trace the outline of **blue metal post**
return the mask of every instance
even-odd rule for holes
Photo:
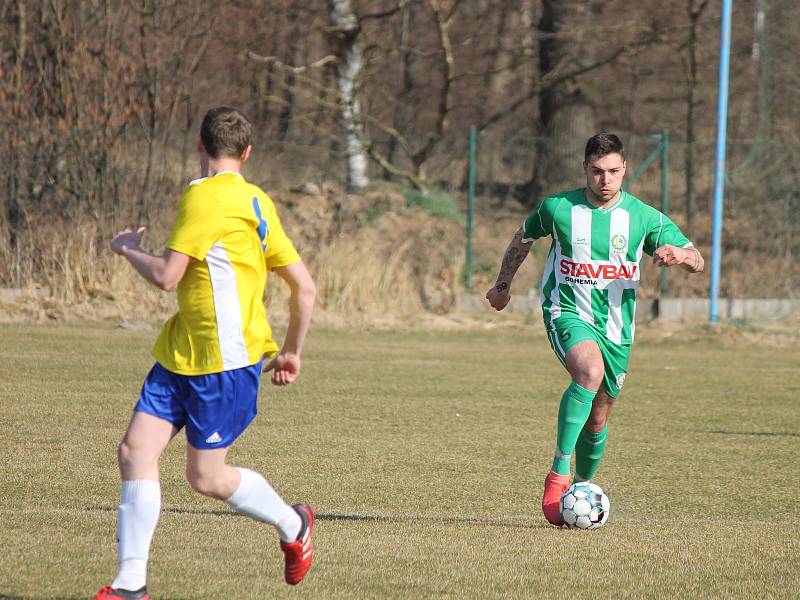
[[[721,258],[721,242],[723,211],[723,198],[726,146],[730,47],[732,0],[723,0],[722,4],[720,46],[718,100],[717,111],[718,115],[717,130],[712,233],[710,289],[710,323],[715,325],[718,321],[718,304]]]

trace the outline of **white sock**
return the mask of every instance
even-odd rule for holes
[[[241,476],[241,480],[238,489],[225,501],[232,507],[239,512],[259,521],[268,523],[277,528],[281,541],[292,542],[296,540],[302,527],[302,521],[294,509],[283,501],[262,475],[249,469],[237,468]]]
[[[160,512],[161,499],[159,482],[148,480],[128,480],[121,483],[121,499],[118,511],[118,545],[119,571],[112,584],[112,588],[136,591],[146,584],[146,569],[150,545]]]

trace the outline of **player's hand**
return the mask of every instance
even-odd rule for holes
[[[489,301],[490,305],[498,311],[504,310],[511,298],[509,286],[504,282],[500,282],[495,284],[492,288],[490,288],[485,297]]]
[[[301,364],[300,357],[295,353],[280,353],[270,360],[265,366],[263,370],[265,372],[272,371],[272,375],[271,380],[274,385],[288,385],[295,381],[300,372]]]
[[[653,264],[662,267],[669,267],[681,264],[685,262],[688,255],[688,250],[674,246],[669,244],[665,244],[657,249],[653,255]]]
[[[127,249],[140,249],[140,244],[146,229],[145,227],[140,227],[135,230],[129,227],[117,233],[111,241],[111,248],[113,252],[121,255]]]

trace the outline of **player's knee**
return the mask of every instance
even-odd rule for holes
[[[189,483],[193,490],[203,495],[219,499],[224,499],[225,494],[222,493],[219,478],[212,473],[191,468],[187,468],[186,476]]]
[[[582,367],[575,378],[576,382],[583,387],[590,390],[597,390],[602,383],[604,375],[604,369],[602,364],[599,365],[589,364]]]
[[[141,455],[141,452],[138,452],[124,440],[119,445],[117,451],[118,464],[121,472],[124,474],[133,469],[140,468],[146,466],[142,464],[144,461]]]

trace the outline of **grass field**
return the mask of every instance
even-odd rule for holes
[[[149,587],[158,599],[307,597],[312,598],[800,598],[800,495],[800,348],[753,341],[735,344],[717,334],[698,334],[685,341],[643,333],[635,348],[624,394],[614,409],[607,452],[596,480],[611,497],[611,516],[605,528],[587,533],[548,527],[537,506],[553,450],[557,401],[568,380],[536,324],[523,330],[407,332],[314,330],[309,338],[301,380],[285,390],[264,385],[259,418],[232,450],[233,462],[260,470],[289,501],[309,500],[319,512],[316,565],[301,586],[289,590],[282,582],[282,559],[274,532],[190,491],[183,477],[185,440],[179,435],[162,460],[163,511],[151,553]],[[113,577],[116,567],[115,521],[119,487],[114,452],[150,363],[148,350],[157,332],[120,330],[98,325],[53,327],[2,325],[0,429],[0,599],[87,598]]]

